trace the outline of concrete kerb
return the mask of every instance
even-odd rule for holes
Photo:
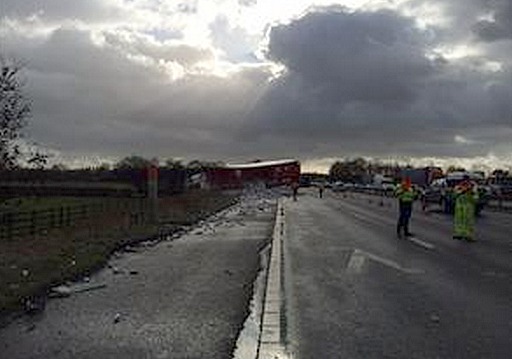
[[[284,305],[283,280],[283,255],[282,241],[284,234],[284,209],[281,201],[278,200],[272,243],[271,253],[269,263],[266,287],[262,315],[260,339],[258,345],[257,359],[265,359],[288,358],[284,342],[282,326],[283,322],[286,318]]]
[[[283,304],[284,297],[282,291],[282,256],[283,217],[284,213],[281,201],[278,198],[274,225],[271,240],[267,247],[261,253],[262,269],[255,282],[254,291],[251,303],[251,312],[247,318],[237,340],[237,346],[233,355],[233,359],[276,359],[287,358],[284,342],[282,326],[285,315]]]

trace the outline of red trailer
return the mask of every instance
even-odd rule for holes
[[[241,188],[245,185],[251,183],[258,183],[263,184],[269,187],[273,186],[288,185],[299,181],[300,173],[300,163],[296,160],[277,160],[275,161],[263,161],[241,164],[228,164],[223,167],[208,170],[206,174],[208,185],[213,188],[231,189],[232,188]]]

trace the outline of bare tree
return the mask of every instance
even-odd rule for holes
[[[117,169],[144,169],[150,166],[152,162],[149,160],[143,157],[136,155],[132,155],[124,158],[117,162],[114,167]]]
[[[165,168],[170,169],[184,169],[185,167],[185,166],[181,160],[170,158],[165,161]]]
[[[21,151],[17,142],[22,136],[22,130],[26,125],[31,113],[31,108],[30,103],[23,93],[24,82],[21,76],[21,67],[20,63],[13,60],[8,60],[0,55],[0,169],[11,169],[16,167]]]

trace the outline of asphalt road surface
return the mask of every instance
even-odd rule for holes
[[[285,329],[287,344],[294,358],[512,358],[512,214],[487,213],[477,220],[477,242],[471,243],[453,240],[451,218],[440,213],[430,212],[423,213],[419,207],[414,209],[410,230],[416,235],[410,239],[397,239],[396,234],[397,207],[394,199],[384,199],[381,206],[380,198],[363,195],[349,195],[327,192],[322,200],[318,198],[315,190],[303,190],[297,202],[288,199],[284,201],[286,221],[285,262],[287,322]]]

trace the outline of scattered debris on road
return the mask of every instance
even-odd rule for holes
[[[51,289],[50,292],[49,297],[52,298],[58,298],[69,297],[72,293],[72,291],[70,287],[65,285],[61,285]]]
[[[431,321],[436,323],[440,322],[440,317],[436,314],[432,314],[430,317],[430,319]]]
[[[89,291],[102,289],[108,286],[103,283],[98,283],[82,282],[84,283],[79,283],[67,285],[60,285],[56,287],[51,288],[49,295],[50,298],[63,298],[71,296],[72,294],[85,292]]]

